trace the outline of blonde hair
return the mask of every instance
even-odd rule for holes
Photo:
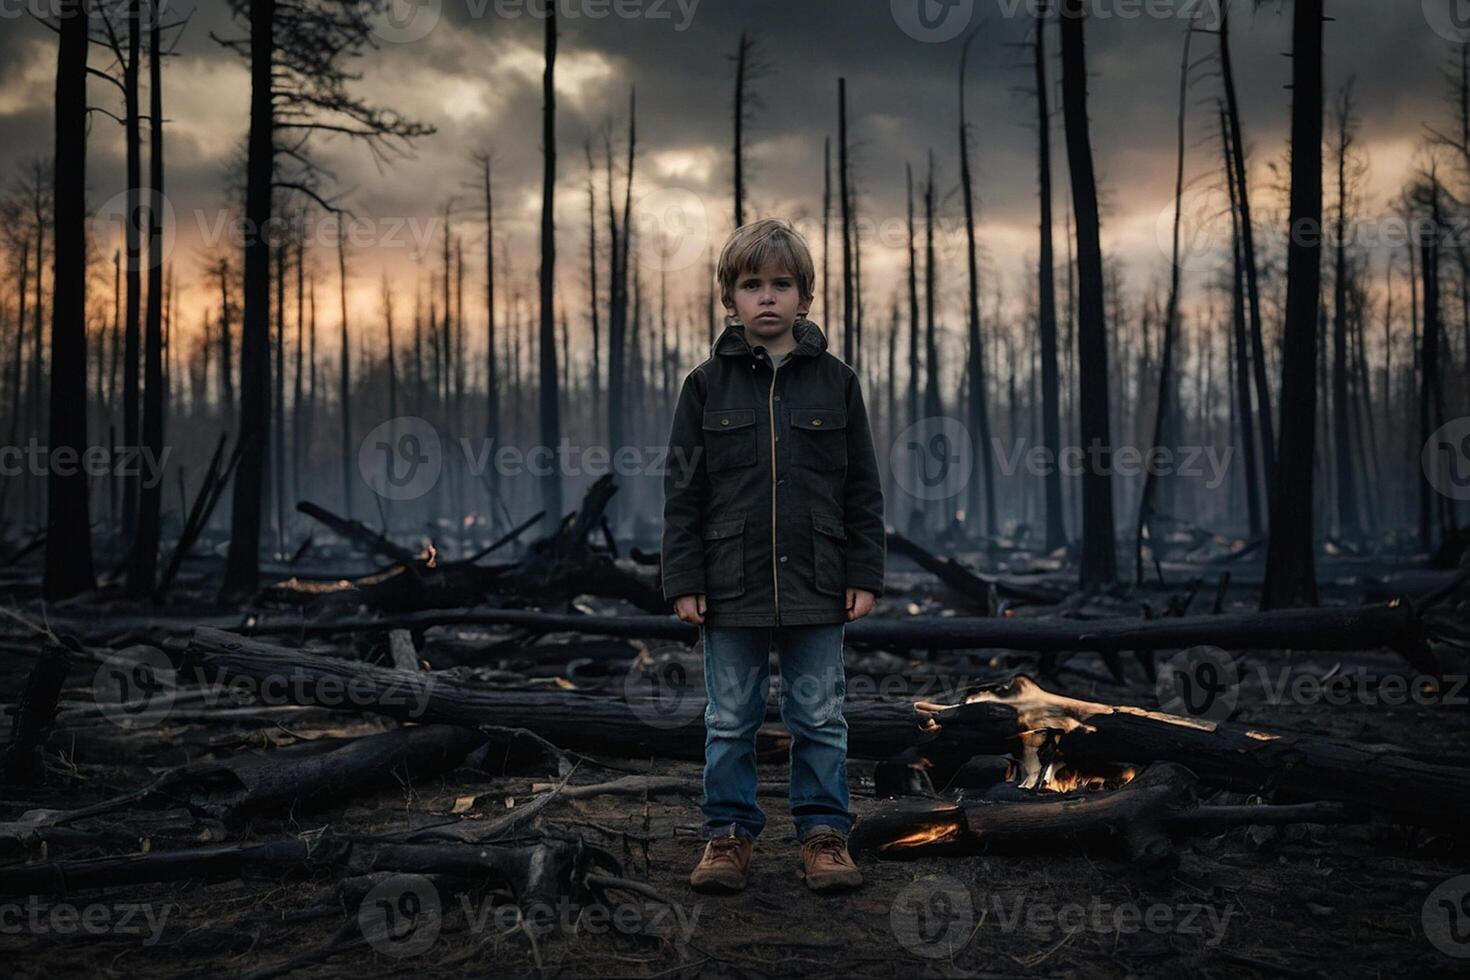
[[[717,276],[722,302],[727,308],[734,308],[733,293],[736,280],[741,273],[761,269],[771,260],[783,265],[797,281],[801,299],[807,303],[814,299],[815,269],[809,247],[804,239],[785,218],[768,218],[745,224],[736,230],[722,248],[717,265]]]

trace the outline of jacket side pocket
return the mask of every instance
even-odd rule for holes
[[[744,594],[744,538],[745,516],[732,519],[707,523],[703,531],[705,558],[706,595],[709,599],[734,598]]]
[[[814,559],[813,586],[818,593],[843,596],[846,580],[846,530],[841,518],[819,514],[812,514]]]

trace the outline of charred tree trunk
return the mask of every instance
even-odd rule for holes
[[[1335,476],[1339,534],[1345,538],[1357,538],[1360,533],[1350,437],[1348,380],[1349,366],[1347,313],[1349,278],[1345,236],[1347,221],[1347,155],[1353,144],[1353,119],[1352,84],[1350,79],[1341,96],[1337,113],[1336,169],[1338,204],[1335,224],[1336,238],[1334,249],[1333,350],[1331,373]]]
[[[1255,431],[1251,402],[1249,355],[1245,324],[1245,300],[1243,292],[1244,262],[1242,239],[1242,224],[1238,207],[1241,192],[1235,181],[1235,170],[1229,158],[1232,154],[1227,115],[1221,112],[1223,150],[1227,154],[1226,173],[1232,217],[1232,322],[1235,353],[1234,372],[1236,399],[1239,409],[1242,452],[1245,458],[1245,486],[1250,537],[1255,540],[1261,533],[1261,516],[1255,448]]]
[[[286,521],[285,442],[285,368],[286,270],[290,246],[287,240],[276,247],[276,273],[275,277],[276,309],[273,382],[272,435],[272,469],[276,552],[285,553]]]
[[[163,216],[161,212],[164,196],[163,124],[159,11],[151,7],[149,45],[150,80],[150,199],[148,226],[149,269],[146,320],[142,433],[144,447],[157,458],[163,447],[165,379],[163,373]],[[156,582],[163,484],[157,477],[141,488],[137,528],[131,550],[126,589],[130,596],[143,597],[152,593]]]
[[[1274,485],[1275,440],[1263,336],[1258,275],[1250,197],[1239,109],[1229,42],[1229,4],[1222,11],[1219,39],[1219,50],[1231,144],[1229,159],[1234,169],[1243,253],[1246,289],[1249,302],[1252,355],[1251,361],[1260,426],[1262,453],[1267,490]]]
[[[1293,21],[1290,228],[1307,230],[1306,234],[1292,234],[1288,250],[1287,295],[1283,348],[1280,439],[1271,506],[1262,608],[1271,609],[1318,601],[1315,574],[1314,484],[1315,430],[1317,420],[1314,363],[1320,295],[1321,241],[1310,229],[1320,228],[1322,214],[1323,0],[1294,0]]]
[[[743,155],[745,110],[745,92],[750,41],[746,32],[742,31],[737,44],[733,115],[733,182],[734,228],[739,229],[744,225],[744,174]]]
[[[601,327],[598,298],[598,280],[597,271],[598,255],[596,225],[595,171],[590,142],[585,142],[584,149],[588,169],[587,186],[588,208],[588,240],[589,308],[592,343],[591,361],[588,379],[592,405],[597,406],[601,404]]]
[[[352,429],[351,412],[351,380],[350,341],[348,329],[347,270],[345,255],[345,229],[339,228],[338,242],[340,315],[339,334],[339,409],[341,413],[339,459],[344,514],[350,517],[353,513],[353,485],[351,474],[353,457],[350,450]]]
[[[487,155],[481,158],[484,201],[486,216],[486,251],[487,350],[486,355],[487,385],[487,407],[486,434],[492,445],[498,445],[501,424],[500,413],[499,370],[497,346],[497,327],[495,297],[496,288],[494,254],[494,219],[491,158]],[[492,527],[495,517],[494,500],[499,498],[499,476],[495,467],[491,467],[489,476],[492,498]],[[594,275],[592,297],[595,336],[596,332],[596,292]]]
[[[1180,236],[1183,202],[1186,112],[1193,27],[1187,25],[1181,61],[1177,118],[1175,202],[1171,242],[1170,286],[1163,322],[1163,337],[1156,408],[1151,447],[1165,447],[1173,434],[1168,430],[1174,414],[1173,356],[1178,317],[1180,285]],[[1157,540],[1151,523],[1157,486],[1155,467],[1149,466],[1146,471],[1140,499],[1134,544],[1135,584],[1142,585],[1144,575],[1142,554],[1144,533],[1148,530],[1151,541]],[[1158,561],[1159,550],[1156,544],[1151,550]]]
[[[221,301],[219,319],[219,369],[220,405],[223,422],[226,428],[234,428],[236,419],[235,406],[235,384],[233,359],[232,318],[233,308],[229,287],[230,266],[227,259],[222,257],[216,269],[219,284]]]
[[[839,177],[839,201],[841,216],[842,256],[843,323],[843,356],[851,363],[854,353],[853,321],[854,309],[851,198],[849,188],[849,158],[848,154],[846,80],[844,76],[838,78]]]
[[[1429,213],[1428,231],[1415,243],[1420,252],[1423,283],[1423,322],[1419,356],[1418,420],[1420,445],[1427,444],[1433,431],[1437,428],[1440,411],[1439,383],[1440,319],[1440,247],[1441,219],[1437,178],[1423,188]],[[1422,473],[1418,482],[1418,527],[1420,547],[1427,552],[1433,552],[1435,545],[1435,494],[1426,473]]]
[[[307,451],[304,436],[306,429],[304,414],[305,302],[305,238],[303,229],[302,237],[296,243],[295,261],[296,281],[296,334],[292,412],[293,416],[292,435],[292,476],[293,496],[300,497],[304,492],[304,483],[302,477]],[[391,326],[390,322],[390,351],[391,347]]]
[[[561,429],[558,395],[557,361],[554,308],[555,236],[553,207],[556,170],[554,69],[557,47],[557,27],[554,9],[548,8],[545,27],[545,66],[543,78],[543,189],[541,223],[541,257],[539,275],[540,328],[539,335],[540,398],[539,405],[542,445],[553,450],[559,446]],[[561,472],[555,467],[550,467],[542,482],[542,497],[548,533],[559,525],[562,512],[562,491]]]
[[[68,448],[80,458],[87,448],[86,335],[86,153],[88,29],[87,0],[64,0],[59,9],[60,38],[55,85],[55,268],[52,310],[49,443],[53,451]],[[51,472],[47,479],[47,544],[43,593],[49,599],[61,599],[95,588],[86,473],[79,467],[69,474]]]
[[[1057,311],[1055,298],[1051,155],[1051,134],[1045,40],[1045,27],[1050,0],[1042,0],[1035,22],[1034,60],[1039,144],[1038,161],[1041,205],[1040,228],[1038,319],[1042,384],[1043,444],[1054,461],[1061,450],[1059,383],[1057,349]],[[1048,553],[1064,547],[1067,541],[1061,491],[1060,467],[1050,466],[1044,477],[1046,514],[1045,546]]]
[[[1063,76],[1063,105],[1077,232],[1078,292],[1078,416],[1081,439],[1088,454],[1096,453],[1082,476],[1083,518],[1080,582],[1083,588],[1103,586],[1117,579],[1112,497],[1107,332],[1104,309],[1104,284],[1096,187],[1087,114],[1086,64],[1081,0],[1064,0],[1061,28]]]
[[[141,276],[142,247],[140,190],[143,184],[141,157],[141,128],[139,103],[141,55],[141,25],[140,0],[129,0],[128,21],[128,57],[123,67],[128,215],[125,222],[126,274],[126,323],[124,335],[123,422],[123,437],[126,448],[140,445],[140,432],[141,306],[142,289]],[[140,475],[124,476],[123,490],[122,535],[130,546],[136,533]],[[22,300],[22,328],[24,319],[24,304]],[[23,276],[21,286],[23,293],[25,284]]]
[[[831,178],[831,137],[826,135],[823,142],[822,252],[821,280],[822,312],[822,322],[830,325],[832,318],[830,280],[830,234],[832,183]]]
[[[241,393],[238,444],[244,448],[234,483],[230,544],[222,592],[228,595],[249,594],[258,587],[260,526],[263,500],[264,470],[268,441],[270,375],[269,352],[269,243],[263,235],[253,235],[245,243],[244,318],[241,341]],[[245,216],[249,227],[266,228],[273,212],[271,199],[274,158],[274,105],[273,82],[275,0],[252,0],[249,11],[250,27],[251,116],[247,147]]]
[[[965,68],[970,43],[975,37],[973,31],[965,40],[961,55],[959,74],[959,143],[961,170],[961,186],[965,211],[968,284],[969,394],[969,420],[977,434],[982,464],[984,488],[985,535],[993,538],[997,533],[995,493],[991,439],[983,339],[981,335],[979,281],[973,198],[965,104]],[[978,518],[980,485],[971,480],[966,522],[974,526]]]
[[[931,148],[928,154],[928,170],[924,193],[925,219],[925,370],[924,413],[932,419],[943,415],[943,404],[939,386],[939,356],[936,319],[937,267],[934,241],[936,201],[934,154]]]

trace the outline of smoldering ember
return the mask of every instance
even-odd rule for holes
[[[1470,282],[1470,30],[1459,0],[805,0],[220,0],[0,1],[0,971],[8,976],[275,977],[1396,977],[1463,974],[1470,954]]]

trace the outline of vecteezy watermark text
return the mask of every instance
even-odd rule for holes
[[[687,909],[679,903],[661,904],[648,908],[636,903],[576,903],[564,895],[551,902],[537,900],[494,904],[460,893],[457,908],[469,933],[477,937],[492,931],[501,935],[519,931],[539,938],[555,932],[567,936],[600,935],[610,932],[636,936],[661,935],[682,949],[692,939],[703,908],[697,904]],[[381,881],[364,898],[358,910],[358,925],[369,946],[379,953],[399,959],[426,953],[436,942],[446,917],[452,914],[456,906],[446,907],[439,890],[428,877],[412,874],[398,874]]]
[[[1144,932],[1199,937],[1204,946],[1212,948],[1221,944],[1236,909],[1233,903],[1219,905],[1197,902],[1158,902],[1110,901],[1095,895],[1079,901],[1047,901],[1020,894],[1009,896],[998,893],[986,893],[977,900],[968,887],[952,876],[937,873],[910,883],[897,894],[890,908],[890,926],[900,945],[915,955],[932,959],[949,958],[969,943],[982,927],[993,927],[1004,933],[1025,933],[1043,940],[1085,931],[1111,936]]]
[[[1055,452],[1043,445],[1029,446],[1025,436],[1014,440],[1009,448],[1000,437],[992,437],[992,446],[1004,476],[1013,476],[1023,465],[1030,476],[1045,476],[1056,470],[1066,477],[1092,473],[1128,477],[1139,476],[1146,472],[1156,476],[1174,476],[1206,479],[1206,488],[1216,489],[1224,483],[1235,447],[1226,447],[1223,453],[1215,446],[1155,446],[1144,448],[1129,445],[1107,446],[1095,440],[1087,447],[1068,445]]]
[[[0,902],[0,935],[111,936],[142,936],[142,945],[151,947],[159,941],[170,914],[177,906],[169,904],[96,902],[79,905],[67,902],[44,902],[34,894],[21,901]]]
[[[73,476],[79,473],[91,477],[116,476],[141,477],[142,485],[149,488],[156,486],[161,482],[172,446],[165,446],[156,452],[149,446],[128,447],[107,447],[95,445],[81,448],[66,445],[50,447],[33,437],[24,445],[0,445],[0,477],[35,476]]]

